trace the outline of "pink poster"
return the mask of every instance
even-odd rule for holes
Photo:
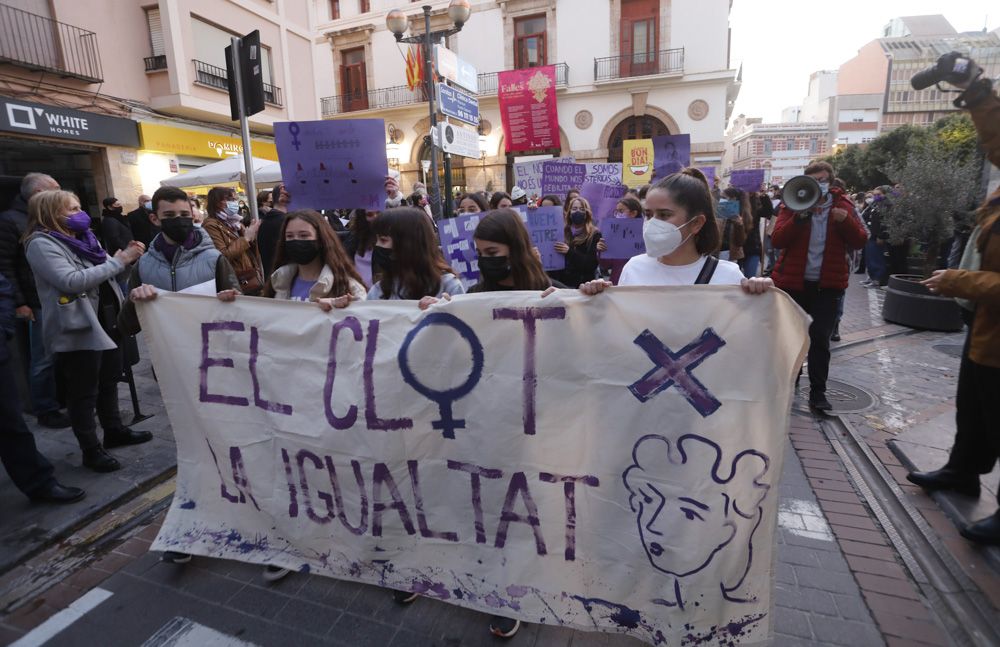
[[[555,91],[556,77],[554,66],[532,68],[499,72],[499,91],[498,96],[505,142],[506,153],[544,150],[560,148],[556,95]]]

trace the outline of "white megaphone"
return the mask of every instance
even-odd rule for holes
[[[819,183],[810,176],[802,175],[793,178],[786,182],[782,191],[782,201],[791,210],[799,213],[808,211],[816,205],[822,198],[822,193]]]

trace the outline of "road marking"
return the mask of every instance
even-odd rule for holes
[[[779,502],[778,525],[782,528],[798,536],[825,541],[833,541],[834,537],[819,506],[815,502],[799,499],[787,499]]]
[[[45,643],[64,630],[114,594],[102,588],[95,588],[69,605],[69,607],[54,615],[17,641],[11,644],[10,647],[36,647]]]
[[[143,643],[142,647],[256,647],[255,644],[243,641],[182,617],[175,617]]]

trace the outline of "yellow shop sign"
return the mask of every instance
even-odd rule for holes
[[[202,131],[181,128],[165,125],[139,122],[139,128],[143,150],[214,159],[223,159],[227,157],[242,155],[243,151],[241,138],[226,135],[214,134]],[[278,160],[275,143],[253,139],[252,144],[252,153],[255,158]]]

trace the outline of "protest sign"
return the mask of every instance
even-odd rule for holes
[[[686,134],[658,136],[652,139],[653,149],[654,180],[659,180],[671,174],[679,172],[690,163],[690,136]]]
[[[622,185],[622,164],[601,162],[595,163],[587,162],[585,180],[594,183],[609,185]]]
[[[514,177],[514,183],[524,189],[529,198],[534,196],[539,197],[544,194],[541,193],[542,187],[543,164],[547,162],[553,161],[573,163],[576,160],[571,156],[558,158],[540,159],[516,163],[513,165]]]
[[[601,226],[602,238],[607,246],[607,250],[601,254],[601,258],[607,260],[627,260],[637,255],[645,253],[645,248],[643,236],[643,226],[644,220],[641,216],[637,218],[612,218],[602,221]]]
[[[478,282],[479,277],[478,264],[478,259],[474,244],[473,235],[483,213],[461,215],[451,218],[439,220],[439,237],[444,257],[467,287]]]
[[[625,185],[632,188],[636,188],[651,181],[653,165],[653,144],[651,139],[644,139],[640,140],[624,140],[623,145],[623,175],[622,180]]]
[[[385,125],[383,119],[346,119],[291,122],[278,122],[274,124],[275,142],[279,158],[283,182],[291,195],[296,208],[329,209],[340,208],[383,209],[386,196],[384,188],[385,175],[388,165],[385,150]]]
[[[754,298],[729,285],[667,288],[615,288],[593,298],[562,290],[544,299],[523,293],[462,295],[422,313],[412,301],[359,302],[327,314],[309,303],[248,298],[225,304],[212,297],[167,293],[137,306],[178,450],[176,494],[152,548],[267,565],[409,591],[474,610],[582,630],[625,633],[655,645],[763,643],[773,625],[772,591],[778,492],[794,378],[806,349],[807,319],[787,295],[776,290]],[[767,366],[768,371],[735,371],[734,365]]]
[[[706,177],[708,181],[710,187],[714,187],[716,176],[716,167],[698,167],[703,173]]]
[[[556,252],[554,248],[556,242],[565,242],[564,230],[565,226],[562,207],[554,206],[546,206],[535,208],[518,207],[518,210],[522,215],[534,245],[539,251],[543,267],[546,271],[555,270],[561,270],[565,268],[565,255]]]
[[[624,185],[611,185],[600,183],[595,183],[588,180],[580,187],[581,195],[590,204],[595,223],[600,226],[601,221],[607,218],[613,218],[616,205],[627,189]]]
[[[556,80],[555,67],[551,65],[524,69],[502,71],[498,73],[498,98],[506,152],[535,151],[560,147],[556,94],[555,90]]]
[[[761,185],[764,181],[764,169],[751,169],[747,170],[733,170],[730,176],[729,185],[744,191],[755,192],[761,190]]]
[[[542,162],[542,180],[541,191],[542,195],[552,194],[557,195],[565,195],[569,190],[579,189],[585,178],[587,169],[586,165],[560,161],[551,160]]]

